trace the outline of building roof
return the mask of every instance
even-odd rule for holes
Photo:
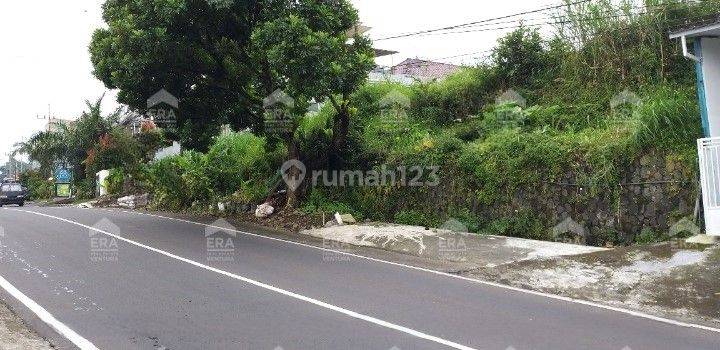
[[[458,69],[462,67],[457,65],[446,63],[420,59],[416,58],[409,58],[393,67],[426,67],[430,66],[437,67],[442,67]]]
[[[690,38],[697,37],[715,37],[720,36],[720,15],[716,14],[694,22],[683,24],[670,32],[670,38],[674,39],[681,37],[686,37]]]
[[[410,58],[391,68],[391,72],[394,74],[405,74],[411,76],[420,78],[439,79],[443,78],[461,69],[463,67],[457,65],[414,58]]]

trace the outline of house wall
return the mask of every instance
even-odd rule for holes
[[[720,38],[702,38],[702,55],[703,61],[702,65],[704,77],[705,93],[707,108],[710,137],[720,137]]]
[[[174,141],[172,145],[168,147],[158,150],[155,155],[154,158],[155,162],[165,158],[181,154],[182,152],[182,148],[180,144],[178,142]]]
[[[411,85],[417,81],[412,77],[407,75],[393,74],[386,74],[375,72],[369,72],[369,82],[373,83],[386,82],[392,82],[399,83],[405,85]]]

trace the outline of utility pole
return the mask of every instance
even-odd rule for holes
[[[5,154],[8,160],[7,161],[5,164],[5,171],[2,178],[1,177],[0,181],[4,181],[4,179],[13,173],[11,158],[11,156],[10,152],[6,152]]]
[[[51,129],[52,120],[57,118],[53,117],[50,104],[48,104],[48,114],[44,116],[36,115],[36,119],[43,119],[43,120],[47,119],[46,131],[50,133]]]

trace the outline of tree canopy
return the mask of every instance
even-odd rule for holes
[[[251,70],[247,48],[252,30],[260,10],[260,3],[255,1],[157,0],[108,0],[103,6],[103,17],[109,28],[99,29],[94,33],[90,47],[94,73],[108,88],[119,89],[118,101],[140,112],[147,110],[147,98],[164,88],[180,100],[178,117],[179,138],[189,148],[205,148],[214,134],[226,123],[238,128],[249,126],[255,122],[249,101],[253,95],[250,82]]]
[[[351,94],[364,83],[369,71],[374,67],[374,54],[370,40],[356,33],[352,30],[358,23],[358,13],[347,0],[322,1],[318,0],[309,0],[290,4],[281,11],[286,15],[260,25],[254,32],[252,39],[255,51],[265,57],[270,73],[275,80],[281,82],[281,88],[289,90],[291,94],[318,101],[330,101],[336,112],[333,122],[333,139],[331,155],[335,156],[333,162],[337,167],[340,162],[339,158],[344,153],[351,114],[349,106]]]
[[[357,12],[348,0],[306,0],[302,1],[268,0],[236,1],[232,0],[108,0],[103,6],[103,18],[109,27],[95,31],[90,48],[94,74],[110,88],[119,90],[118,101],[141,113],[147,110],[146,100],[163,87],[180,100],[178,116],[179,139],[185,147],[204,150],[223,124],[229,124],[237,131],[248,127],[261,132],[263,123],[262,100],[278,88],[285,89],[300,99],[330,100],[338,110],[340,125],[349,118],[347,103],[350,94],[363,82],[373,65],[373,54],[369,40],[360,36],[348,38],[347,32],[358,23]]]

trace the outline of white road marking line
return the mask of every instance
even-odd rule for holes
[[[250,284],[265,289],[296,299],[316,305],[326,309],[341,313],[351,317],[387,328],[391,329],[446,346],[451,348],[463,350],[476,350],[476,349],[422,332],[356,312],[292,292],[245,277],[212,267],[168,252],[133,241],[129,239],[70,220],[42,213],[25,210],[11,209],[7,208],[10,210],[28,213],[49,218],[79,226],[117,239],[132,245],[149,250],[176,260]]]
[[[286,240],[238,230],[230,230],[227,228],[219,227],[208,224],[153,214],[123,210],[119,210],[120,212],[147,216],[197,225],[237,232],[245,235],[267,239],[324,251],[331,252],[366,260],[410,269],[462,280],[470,282],[537,296],[568,302],[621,313],[636,317],[642,318],[663,323],[686,328],[690,328],[720,333],[720,329],[708,326],[683,322],[622,308],[605,305],[589,301],[514,287],[493,282],[470,278],[462,276],[415,266],[369,257],[316,246],[308,244]],[[96,210],[102,210],[110,212],[118,212],[118,210],[112,210],[100,208],[92,208]]]
[[[1,276],[0,277],[0,286],[12,296],[23,304],[45,323],[61,335],[70,341],[81,350],[97,350],[98,348],[89,341],[68,327],[57,319],[45,309],[16,288],[11,283]]]

